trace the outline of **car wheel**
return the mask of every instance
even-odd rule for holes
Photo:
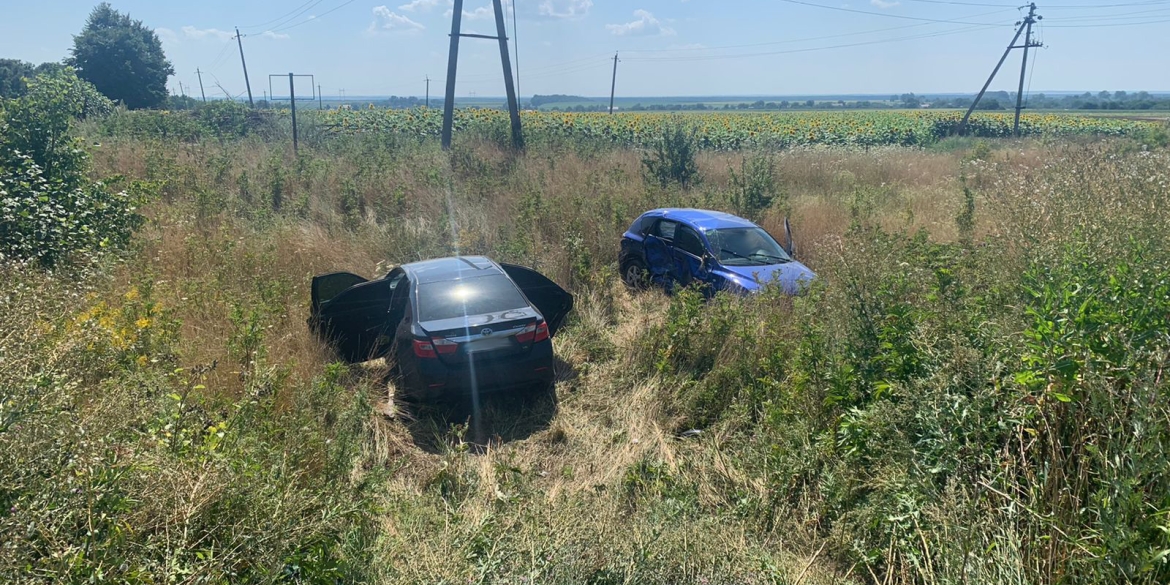
[[[649,274],[647,268],[640,260],[635,259],[627,262],[622,271],[622,279],[625,284],[632,289],[639,290],[645,289],[649,282]]]

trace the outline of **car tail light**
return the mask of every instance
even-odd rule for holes
[[[550,338],[548,327],[546,322],[542,321],[537,326],[535,333],[535,337],[534,342],[539,342],[547,340]]]
[[[413,350],[415,355],[420,358],[428,358],[432,359],[437,358],[437,356],[434,345],[429,340],[421,340],[415,339],[413,342]]]
[[[516,340],[521,343],[539,342],[549,339],[549,334],[546,322],[542,322],[529,324],[520,333],[516,335]]]
[[[436,352],[444,355],[456,353],[458,349],[458,343],[444,338],[432,338],[432,344]]]

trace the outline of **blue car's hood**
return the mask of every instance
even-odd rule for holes
[[[807,286],[815,277],[815,273],[799,262],[791,261],[784,264],[744,266],[723,266],[724,269],[738,277],[736,282],[748,290],[757,290],[766,284],[779,284],[786,293],[793,294],[798,293],[803,286]]]

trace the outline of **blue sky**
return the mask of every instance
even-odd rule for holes
[[[607,95],[614,51],[621,51],[617,92],[623,96],[744,95],[976,92],[1002,52],[1022,14],[1011,1],[997,0],[517,0],[521,93]],[[255,96],[267,89],[269,73],[313,73],[326,95],[423,95],[425,76],[431,76],[431,96],[441,95],[447,60],[451,0],[112,0],[113,6],[156,29],[177,72],[170,84],[177,90],[179,81],[198,94],[196,68],[202,69],[208,95],[241,94],[245,89],[232,27],[240,27]],[[1170,0],[1055,0],[1060,3],[1038,8],[1044,19],[1034,30],[1047,47],[1031,52],[1030,90],[1170,90]],[[38,62],[62,59],[95,3],[91,0],[7,1],[0,27],[0,56]],[[457,95],[502,96],[498,45],[491,40],[463,39]],[[463,32],[495,33],[490,0],[465,0]],[[991,88],[1014,91],[1018,80],[1020,51],[1015,51]]]

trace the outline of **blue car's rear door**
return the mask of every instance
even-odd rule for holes
[[[703,258],[708,255],[706,248],[698,232],[689,226],[681,224],[676,231],[672,251],[671,275],[675,282],[683,286],[688,286],[694,283],[709,284],[710,272],[704,264]]]
[[[674,262],[672,249],[675,233],[679,226],[677,222],[664,219],[656,223],[646,235],[644,243],[647,266],[652,281],[664,285],[671,277]]]

